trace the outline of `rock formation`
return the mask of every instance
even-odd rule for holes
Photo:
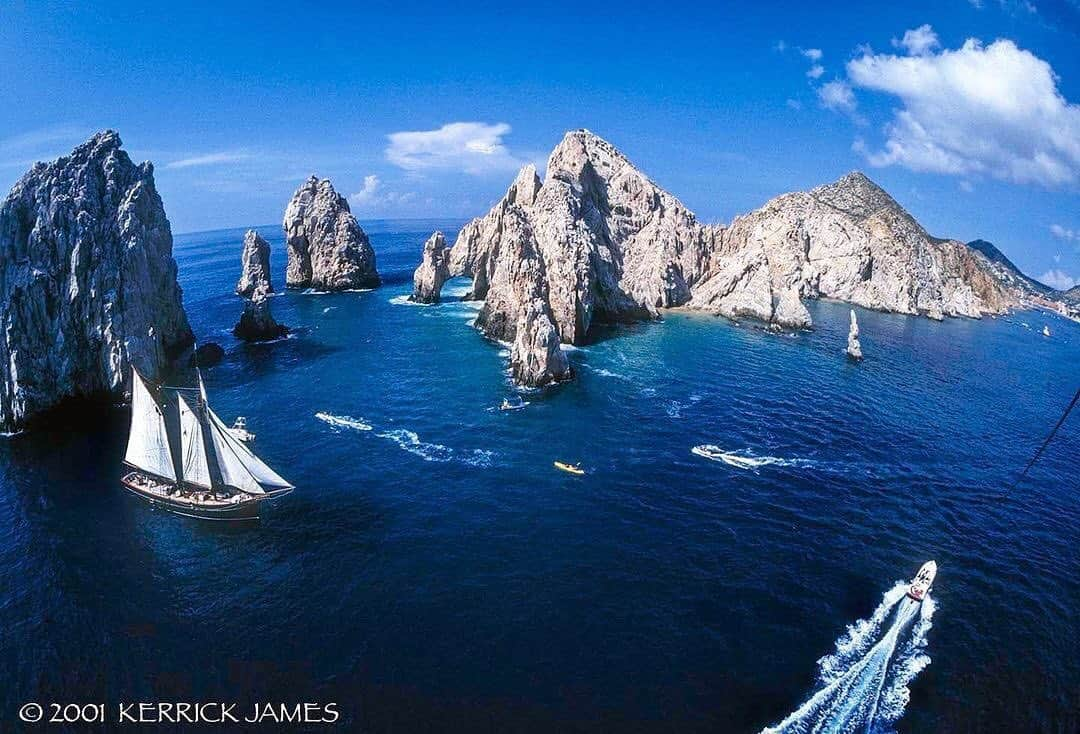
[[[524,386],[539,387],[570,379],[572,374],[568,361],[560,346],[559,335],[551,321],[543,300],[538,298],[527,304],[515,329],[516,335],[511,350],[511,369],[515,382]]]
[[[850,324],[846,352],[849,358],[856,361],[864,359],[859,338],[859,329],[855,312],[852,308],[850,312]]]
[[[374,251],[366,235],[351,213],[346,199],[337,193],[329,180],[312,176],[299,187],[286,208],[283,225],[285,231],[288,257],[286,283],[289,288],[312,288],[325,291],[335,291],[376,287],[380,283]]]
[[[219,344],[212,342],[208,342],[197,345],[199,346],[195,349],[188,364],[192,367],[198,367],[202,368],[214,366],[220,363],[223,359],[225,355],[225,351]]]
[[[177,280],[170,226],[155,186],[152,163],[133,164],[115,131],[103,131],[53,163],[37,163],[15,184],[0,209],[0,426],[11,429],[68,398],[110,394],[117,397],[125,391],[133,366],[152,381],[163,378],[193,341]]]
[[[242,255],[242,271],[240,279],[236,287],[236,294],[245,297],[250,297],[257,289],[267,293],[273,292],[270,275],[270,247],[266,240],[254,230],[248,230],[244,235]]]
[[[506,194],[488,214],[465,225],[450,252],[450,274],[472,276],[471,298],[486,300],[476,323],[490,337],[514,342],[525,312],[546,315],[562,342],[582,344],[593,322],[621,322],[656,318],[662,309],[681,306],[735,319],[752,318],[782,329],[807,329],[812,321],[801,299],[827,297],[875,309],[931,316],[972,316],[1003,312],[1017,301],[995,276],[985,256],[961,243],[930,237],[894,200],[861,173],[850,173],[836,182],[807,192],[782,195],[726,227],[701,224],[677,199],[654,184],[610,144],[586,130],[569,132],[551,154],[544,183],[531,165],[522,169]]]
[[[440,300],[441,289],[445,282],[450,277],[449,262],[449,252],[443,233],[437,231],[424,243],[422,261],[415,271],[413,276],[414,290],[410,300],[420,303],[436,303]]]
[[[256,290],[251,298],[245,299],[244,308],[238,323],[234,328],[233,332],[236,337],[245,341],[254,342],[271,340],[284,336],[289,332],[289,328],[276,322],[270,310],[270,299],[265,292]]]

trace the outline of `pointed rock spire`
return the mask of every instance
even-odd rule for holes
[[[852,308],[850,311],[850,324],[846,352],[849,358],[855,361],[863,360],[863,355],[859,338],[859,329],[855,312]]]
[[[424,244],[422,261],[415,271],[413,276],[414,290],[409,299],[415,302],[429,304],[438,302],[441,294],[441,289],[445,282],[450,277],[449,260],[449,251],[443,232],[435,231]]]

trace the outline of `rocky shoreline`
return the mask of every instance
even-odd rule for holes
[[[739,320],[750,319],[778,332],[813,329],[804,299],[831,299],[871,309],[935,318],[992,316],[1015,308],[1050,307],[1068,313],[1071,294],[1060,294],[1025,276],[987,241],[967,243],[932,237],[883,190],[858,171],[812,190],[781,195],[727,225],[701,223],[676,197],[656,185],[611,144],[585,129],[568,132],[550,155],[543,181],[532,164],[522,168],[500,201],[488,213],[464,225],[451,248],[440,231],[428,237],[413,277],[412,302],[437,303],[448,278],[471,277],[470,299],[483,301],[475,325],[488,337],[510,345],[510,370],[516,383],[537,388],[574,377],[562,345],[586,343],[592,324],[655,320],[667,309],[686,309]],[[123,396],[132,366],[154,381],[187,362],[194,341],[178,284],[169,223],[154,184],[152,163],[133,164],[113,131],[103,131],[55,162],[34,164],[0,206],[0,360],[0,429],[11,430],[66,400],[101,395]],[[282,225],[287,249],[286,287],[334,291],[369,289],[382,283],[370,240],[330,181],[311,176],[300,185],[285,208]],[[236,293],[245,301],[234,335],[248,341],[276,339],[290,331],[270,314],[270,245],[251,229],[244,236]],[[862,354],[853,315],[848,354],[857,361]]]

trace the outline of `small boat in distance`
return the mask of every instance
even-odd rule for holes
[[[512,402],[508,399],[504,398],[500,406],[500,411],[511,411],[523,409],[528,405],[528,402],[523,400],[519,397],[516,402]]]
[[[570,464],[558,461],[554,461],[554,466],[559,469],[565,472],[580,476],[585,474],[585,470],[581,468],[580,462],[574,464]]]
[[[935,561],[930,560],[922,566],[910,585],[907,592],[908,596],[917,601],[922,601],[930,591],[934,580],[936,576],[937,567]]]
[[[1051,332],[1048,326],[1049,325],[1044,325],[1042,332],[1045,337],[1049,337],[1051,336]]]
[[[295,488],[263,462],[235,437],[209,406],[200,373],[196,388],[162,387],[155,392],[134,369],[132,375],[132,418],[124,464],[129,470],[121,479],[123,486],[141,498],[172,512],[194,518],[218,520],[246,520],[258,518],[260,502],[290,493]]]
[[[243,415],[236,418],[232,427],[228,429],[229,433],[242,442],[249,442],[255,440],[255,435],[247,430],[246,425],[246,419]]]

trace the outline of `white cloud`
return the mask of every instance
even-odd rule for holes
[[[802,106],[801,102],[797,100],[789,97],[786,101],[786,105],[790,108],[794,110],[801,110]]]
[[[822,49],[812,48],[801,50],[801,54],[814,63],[819,62],[823,57]]]
[[[1049,229],[1052,235],[1057,238],[1066,241],[1072,241],[1080,237],[1080,234],[1059,224],[1052,224]]]
[[[375,198],[380,186],[380,181],[377,175],[372,174],[364,177],[362,189],[349,197],[350,202],[355,204],[362,205],[369,203]]]
[[[1060,291],[1068,290],[1075,286],[1080,285],[1080,280],[1072,277],[1059,269],[1051,269],[1041,275],[1038,280],[1048,286]]]
[[[939,38],[929,24],[925,24],[915,29],[906,30],[901,40],[892,39],[892,46],[906,49],[912,56],[922,56],[940,46]]]
[[[457,122],[444,125],[436,130],[395,132],[388,136],[390,142],[385,152],[388,161],[406,170],[415,171],[430,169],[457,170],[476,175],[499,171],[516,170],[527,162],[511,153],[502,138],[512,130],[506,123],[489,124],[478,122]]]
[[[812,79],[818,79],[824,74],[825,70],[823,66],[819,64],[815,64],[806,72],[806,76]]]
[[[180,169],[194,167],[216,165],[226,163],[236,162],[249,159],[253,157],[250,153],[240,152],[232,151],[234,152],[218,152],[188,157],[170,162],[164,168],[171,169]]]
[[[1051,186],[1075,183],[1080,177],[1080,105],[1069,103],[1057,89],[1057,78],[1049,64],[1009,40],[999,40],[987,46],[971,38],[959,49],[925,53],[919,56],[864,55],[847,63],[848,78],[852,86],[897,96],[903,105],[884,128],[885,138],[882,150],[863,149],[868,161],[875,166],[901,165],[910,169],[971,177],[985,175],[1020,183],[1035,183]]]
[[[973,193],[975,189],[974,185],[969,181],[963,179],[959,181],[958,186],[961,190],[967,193]]]
[[[774,50],[780,53],[784,53],[787,48],[787,43],[783,40],[778,40],[774,45]]]
[[[817,91],[822,106],[828,109],[849,114],[854,112],[857,105],[855,97],[851,87],[848,83],[842,80],[833,80],[822,85]]]

